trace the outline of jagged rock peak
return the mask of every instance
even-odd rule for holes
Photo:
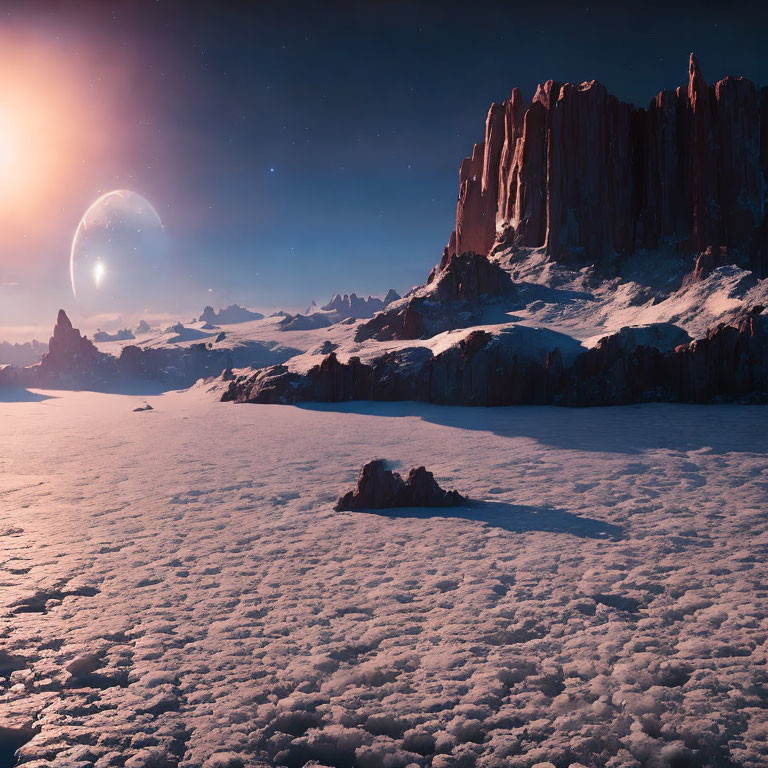
[[[80,347],[86,348],[89,346],[95,348],[91,342],[84,336],[81,336],[79,330],[74,328],[65,311],[60,309],[57,316],[57,320],[53,330],[53,334],[49,341],[49,355],[55,355],[69,351],[75,351]]]
[[[690,54],[687,87],[660,92],[645,110],[620,101],[595,79],[577,85],[550,80],[538,86],[532,101],[525,102],[516,88],[506,102],[491,105],[486,118],[484,138],[460,164],[456,224],[447,248],[450,253],[476,252],[487,255],[497,246],[544,247],[554,259],[575,263],[614,264],[635,251],[673,244],[681,254],[694,256],[710,247],[732,249],[741,263],[764,277],[768,272],[768,207],[762,191],[768,182],[768,88],[758,89],[747,79],[726,77],[713,86],[707,85],[695,56]]]
[[[689,75],[688,92],[689,101],[693,102],[699,93],[706,88],[706,84],[701,73],[695,53],[691,52],[689,58],[689,67],[688,71]]]
[[[59,309],[56,322],[53,331],[53,336],[56,337],[63,334],[65,335],[73,330],[73,326],[64,309]]]
[[[69,369],[73,365],[87,364],[98,358],[100,354],[94,344],[86,337],[81,335],[78,329],[74,328],[65,311],[60,309],[57,316],[57,320],[50,339],[48,352],[42,357],[41,368],[46,371],[59,370],[63,371]]]

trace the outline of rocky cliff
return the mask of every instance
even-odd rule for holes
[[[686,334],[673,326],[625,328],[600,340],[594,347],[574,355],[573,349],[558,346],[568,339],[543,329],[517,327],[498,334],[476,329],[437,355],[422,347],[390,351],[365,363],[355,356],[344,363],[333,352],[305,373],[292,372],[284,364],[233,377],[221,397],[222,401],[287,404],[310,401],[337,402],[352,400],[416,400],[448,405],[494,406],[555,404],[569,406],[595,406],[657,401],[706,403],[722,400],[768,401],[768,319],[758,305],[730,324],[718,324],[704,338],[668,348],[662,337],[676,331],[684,339]]]
[[[576,85],[549,81],[539,86],[530,103],[515,89],[508,101],[490,105],[483,140],[460,165],[456,226],[447,248],[448,254],[470,251],[487,254],[498,244],[543,247],[558,261],[612,265],[631,252],[673,244],[682,254],[697,254],[709,248],[732,251],[731,260],[750,267],[761,276],[768,274],[765,185],[768,178],[768,88],[758,88],[747,79],[728,77],[710,86],[705,82],[695,58],[691,53],[687,87],[661,93],[643,110],[612,97],[597,80]]]

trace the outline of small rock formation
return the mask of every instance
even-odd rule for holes
[[[314,350],[314,354],[318,354],[327,355],[333,352],[338,348],[338,344],[326,338],[319,347]]]
[[[136,335],[142,335],[151,332],[151,328],[145,319],[141,319],[137,325],[135,332]]]
[[[135,408],[134,407],[133,412],[142,412],[149,411],[153,410],[153,407],[149,404],[145,404],[144,406]]]
[[[216,311],[210,306],[206,306],[199,318],[199,322],[207,322],[213,324],[234,324],[263,319],[264,315],[251,311],[236,304],[233,304],[225,308],[220,309]]]
[[[318,312],[308,315],[298,314],[294,315],[286,314],[277,324],[280,329],[286,331],[298,331],[313,330],[318,328],[329,327],[332,323],[332,319],[326,314]]]
[[[508,272],[482,254],[468,252],[458,255],[445,252],[439,265],[431,271],[424,289],[409,298],[395,302],[358,328],[354,340],[360,342],[368,339],[383,340],[427,338],[443,331],[471,324],[472,319],[480,319],[479,302],[513,296],[514,285]]]
[[[440,263],[431,272],[426,282],[434,285],[434,298],[444,301],[475,301],[481,298],[493,299],[505,296],[510,297],[514,292],[514,287],[509,273],[496,263],[491,261],[482,254],[473,252],[466,252],[459,254],[444,253]]]
[[[704,279],[717,268],[732,263],[735,259],[729,260],[728,248],[724,246],[717,248],[710,246],[700,253],[696,261],[692,276],[693,281]]]
[[[119,330],[112,334],[98,329],[94,334],[93,338],[95,342],[106,342],[126,340],[131,340],[135,338],[134,334],[128,328]]]
[[[359,297],[354,293],[341,295],[336,293],[327,304],[321,307],[322,311],[333,313],[337,321],[343,319],[352,318],[356,319],[369,318],[400,297],[394,290],[390,289],[383,300],[373,296],[365,298]]]
[[[170,337],[167,341],[172,344],[199,340],[209,338],[210,334],[198,329],[186,327],[181,321],[165,329],[164,333],[176,334]]]
[[[549,81],[540,85],[529,103],[516,88],[508,100],[491,106],[486,119],[484,139],[461,164],[455,228],[446,250],[450,254],[472,251],[488,255],[496,244],[544,247],[555,260],[604,264],[641,250],[672,241],[684,255],[725,247],[732,250],[760,276],[768,275],[768,203],[763,193],[768,175],[768,88],[758,88],[747,79],[727,77],[712,86],[705,83],[694,54],[690,55],[687,87],[659,93],[646,109],[639,109],[608,94],[604,86],[595,81],[574,84]]]
[[[439,487],[432,474],[422,466],[411,468],[405,482],[399,474],[388,469],[384,460],[378,459],[365,464],[360,473],[355,490],[350,491],[339,498],[335,508],[338,511],[408,507],[441,507],[462,506],[468,504],[468,500],[455,491],[445,491]]]

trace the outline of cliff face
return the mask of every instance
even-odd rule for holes
[[[337,402],[352,400],[415,400],[448,405],[493,406],[555,404],[569,406],[602,406],[657,401],[706,403],[720,399],[765,402],[768,397],[768,319],[758,305],[732,325],[721,324],[709,330],[707,337],[664,350],[626,329],[601,339],[594,348],[588,349],[569,362],[557,345],[545,352],[543,347],[507,345],[488,331],[476,330],[435,356],[428,349],[391,351],[365,364],[354,356],[344,364],[332,353],[304,374],[289,371],[285,365],[275,366],[231,379],[221,401],[286,404],[308,401]]]
[[[728,77],[708,87],[692,53],[687,88],[660,92],[646,110],[621,102],[595,81],[574,85],[550,81],[539,86],[533,100],[526,104],[517,88],[506,102],[491,105],[486,121],[485,138],[461,164],[456,226],[447,248],[448,254],[472,251],[487,255],[496,243],[542,247],[560,261],[609,263],[638,249],[656,247],[671,240],[684,253],[698,253],[708,248],[726,248],[762,275],[768,274],[765,185],[768,178],[768,88],[757,88],[748,79]]]

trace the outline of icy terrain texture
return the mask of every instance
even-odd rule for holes
[[[0,765],[14,765],[13,749],[27,768],[302,765],[460,768],[464,766],[725,766],[765,767],[768,751],[766,444],[768,413],[763,407],[666,405],[570,410],[553,408],[469,409],[422,405],[349,403],[339,407],[221,406],[202,388],[150,398],[84,393],[4,391],[0,409],[0,501],[2,637],[0,655]],[[337,494],[352,485],[363,462],[385,456],[400,470],[425,463],[444,487],[459,487],[479,505],[448,510],[335,513]],[[133,412],[147,401],[154,410]]]

